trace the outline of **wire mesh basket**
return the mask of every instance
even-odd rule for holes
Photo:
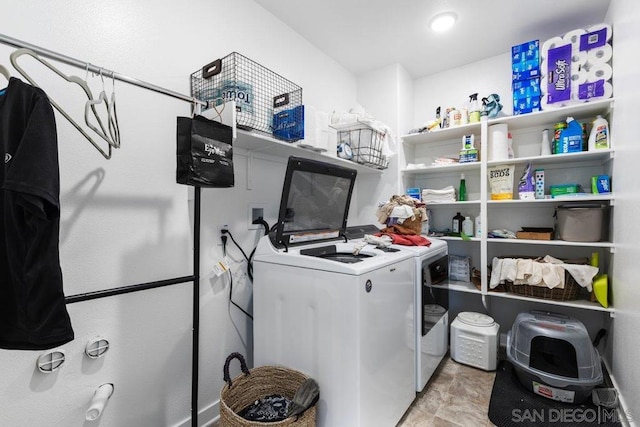
[[[549,288],[545,286],[534,286],[526,284],[516,285],[512,282],[507,280],[504,284],[507,292],[529,297],[549,300],[564,301],[569,301],[579,299],[582,288],[569,272],[565,270],[565,283],[563,288]],[[579,258],[577,259],[571,259],[561,260],[565,263],[569,264],[588,265],[588,258]],[[535,263],[542,258],[536,257],[520,256],[522,257],[502,257],[500,258],[533,259]]]
[[[338,144],[345,143],[349,144],[353,154],[352,161],[379,169],[387,169],[389,161],[383,150],[383,145],[386,137],[385,133],[372,128],[362,123],[356,123],[345,125],[332,125],[337,131],[337,136]]]
[[[239,128],[249,130],[257,130],[273,135],[273,122],[275,114],[302,105],[302,89],[292,82],[274,72],[234,51],[233,53],[207,64],[199,70],[191,74],[191,95],[196,98],[207,103],[203,110],[211,109],[231,100],[236,102],[236,121]]]

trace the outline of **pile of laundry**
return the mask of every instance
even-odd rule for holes
[[[377,210],[376,215],[379,222],[386,225],[377,236],[387,236],[392,239],[392,243],[411,246],[427,246],[431,244],[429,240],[421,235],[422,227],[422,222],[427,221],[427,215],[425,204],[407,195],[393,195],[388,202],[380,204]]]
[[[593,278],[598,272],[598,268],[588,265],[568,263],[548,255],[541,259],[519,258],[493,258],[491,277],[489,287],[493,289],[507,281],[511,282],[515,285],[526,285],[560,289],[564,289],[565,283],[565,272],[569,273],[579,285],[591,292]]]

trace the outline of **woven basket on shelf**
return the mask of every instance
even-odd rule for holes
[[[277,366],[263,366],[249,370],[242,355],[238,353],[233,353],[227,357],[224,367],[224,379],[226,383],[222,388],[220,400],[220,427],[265,427],[269,426],[278,427],[286,426],[307,427],[316,427],[316,404],[297,417],[290,417],[280,422],[259,422],[246,420],[237,414],[258,400],[267,396],[277,394],[292,400],[299,386],[309,377],[299,371]],[[229,374],[229,364],[234,357],[240,361],[242,373],[231,381]]]
[[[569,273],[565,271],[565,283],[563,289],[555,288],[551,289],[545,286],[516,285],[512,282],[506,280],[504,284],[507,292],[523,296],[558,301],[566,301],[579,299],[582,288]],[[564,263],[585,265],[589,263],[587,258],[582,258],[578,259],[563,260]],[[532,257],[522,256],[516,258],[530,258],[539,259],[536,257]],[[515,258],[513,257],[500,257],[503,258]]]

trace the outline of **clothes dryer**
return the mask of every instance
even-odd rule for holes
[[[416,279],[414,289],[414,309],[413,318],[414,322],[415,354],[415,391],[418,393],[422,391],[448,350],[448,291],[433,288],[434,281],[445,280],[447,275],[448,259],[448,246],[446,241],[430,237],[431,246],[409,246],[404,249],[413,253],[414,266]]]
[[[414,366],[415,378],[415,391],[418,393],[422,391],[448,350],[448,293],[446,289],[436,289],[432,286],[447,279],[448,271],[448,246],[446,241],[435,238],[429,237],[430,246],[412,246],[390,245],[390,248],[411,252],[413,257],[415,282],[414,287],[414,311],[405,313],[405,321],[412,327],[412,333],[405,335],[405,341],[416,349]],[[348,226],[345,234],[354,241],[362,241],[367,234],[374,235],[381,231],[376,225]]]

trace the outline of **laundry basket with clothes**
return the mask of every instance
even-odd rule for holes
[[[225,427],[252,427],[269,426],[280,427],[284,426],[311,427],[316,427],[316,404],[319,398],[319,389],[317,383],[302,372],[279,366],[263,366],[249,370],[243,356],[238,353],[232,353],[226,359],[223,371],[225,384],[221,392],[220,403],[220,415],[221,425]],[[238,359],[241,366],[242,373],[232,380],[229,373],[229,364],[234,359]]]
[[[389,201],[379,206],[376,213],[377,218],[380,223],[387,226],[381,230],[381,234],[390,236],[395,244],[422,246],[427,246],[431,243],[425,237],[421,236],[423,222],[427,221],[427,212],[424,204],[413,198],[405,195],[393,195]]]

